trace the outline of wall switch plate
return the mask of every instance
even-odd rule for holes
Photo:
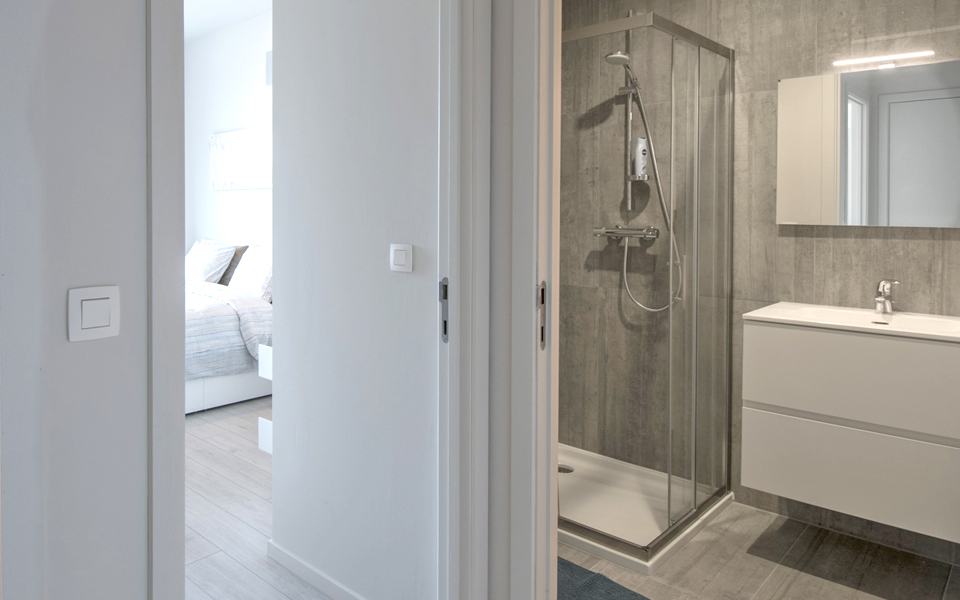
[[[99,339],[119,335],[120,310],[119,303],[119,286],[100,286],[87,288],[76,288],[68,291],[68,340],[72,342]]]
[[[413,268],[413,249],[412,245],[406,244],[391,244],[390,249],[390,268],[392,271],[407,272],[412,272]]]

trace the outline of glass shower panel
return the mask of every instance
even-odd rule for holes
[[[696,458],[697,506],[701,504],[726,485],[728,398],[728,332],[730,281],[730,198],[732,98],[730,83],[732,77],[729,60],[701,47],[699,82],[699,156],[698,181],[699,189],[698,276],[698,311],[696,433]]]
[[[695,429],[697,310],[698,290],[697,269],[697,191],[698,93],[699,47],[674,38],[672,45],[673,148],[671,176],[672,185],[669,203],[678,255],[673,257],[674,268],[670,269],[672,290],[682,285],[681,299],[670,306],[670,418],[669,513],[672,525],[696,507],[694,482],[695,464]]]
[[[561,468],[559,487],[561,531],[648,560],[687,525],[679,524],[726,487],[730,267],[731,60],[702,50],[703,39],[661,18],[642,16],[628,23],[647,23],[629,30],[616,23],[599,34],[592,26],[564,31],[561,72],[560,298],[559,449]],[[646,178],[632,165],[639,138],[645,138],[648,145]],[[639,234],[655,228],[660,237]],[[625,227],[625,237],[612,233]]]

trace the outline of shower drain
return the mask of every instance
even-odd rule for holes
[[[574,469],[567,465],[561,464],[558,466],[558,470],[560,474],[566,474],[571,473],[575,470]]]

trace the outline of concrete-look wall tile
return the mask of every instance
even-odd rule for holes
[[[782,225],[778,227],[779,233],[777,244],[777,296],[780,301],[789,301],[805,303],[815,303],[815,258],[816,240],[813,227],[803,226]]]
[[[815,74],[816,48],[816,0],[737,0],[733,13],[723,12],[723,18],[732,18],[735,22],[721,25],[722,31],[735,31],[733,45],[736,52],[736,88],[738,93],[776,90],[778,79]]]
[[[942,312],[943,252],[941,241],[943,230],[919,228],[828,227],[817,229],[822,232],[815,254],[815,276],[818,282],[816,303],[828,305],[871,308],[876,295],[877,283],[882,279],[896,279],[902,282],[894,292],[896,310],[938,314]]]
[[[563,115],[561,119],[560,255],[560,268],[561,280],[565,285],[598,286],[599,274],[585,267],[592,253],[596,252],[600,241],[592,235],[598,209],[598,197],[596,191],[596,170],[595,133],[591,130],[582,130],[577,127],[578,118],[574,115]]]
[[[817,73],[833,71],[832,62],[836,60],[896,52],[902,52],[926,48],[913,47],[913,44],[930,44],[916,37],[929,33],[937,24],[937,0],[888,0],[865,2],[861,0],[817,0]],[[948,17],[952,11],[944,10],[943,14]]]
[[[642,14],[656,10],[660,0],[605,0],[601,3],[599,16],[601,22],[628,17],[629,11],[633,11],[635,15]]]
[[[775,212],[776,174],[776,92],[762,92],[751,94],[737,94],[736,103],[734,170],[734,246],[733,295],[740,300],[777,301],[777,238],[778,234]]]
[[[960,229],[942,230],[943,272],[944,276],[941,293],[943,314],[955,316],[960,316]]]
[[[573,29],[597,23],[599,19],[601,0],[562,0],[561,13],[561,26],[562,30]]]
[[[724,0],[671,0],[668,5],[668,9],[660,14],[680,25],[707,37],[719,41],[719,34],[718,30],[720,21],[719,12]]]
[[[599,402],[602,412],[600,429],[604,432],[600,442],[602,454],[658,470],[666,470],[668,446],[669,405],[668,321],[665,315],[646,312],[633,305],[625,295],[607,290],[603,308],[605,342],[600,352],[605,352],[604,371],[599,375],[605,382]]]
[[[602,344],[601,329],[601,315],[602,301],[598,287],[583,287],[560,284],[559,410],[560,442],[594,452],[599,450],[596,443],[598,364],[598,346]],[[586,433],[591,426],[593,431]]]

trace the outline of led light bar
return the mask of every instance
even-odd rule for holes
[[[833,62],[833,66],[840,66],[878,62],[884,62],[902,59],[930,56],[935,55],[933,50],[892,55],[871,57],[852,59],[841,60]]]

